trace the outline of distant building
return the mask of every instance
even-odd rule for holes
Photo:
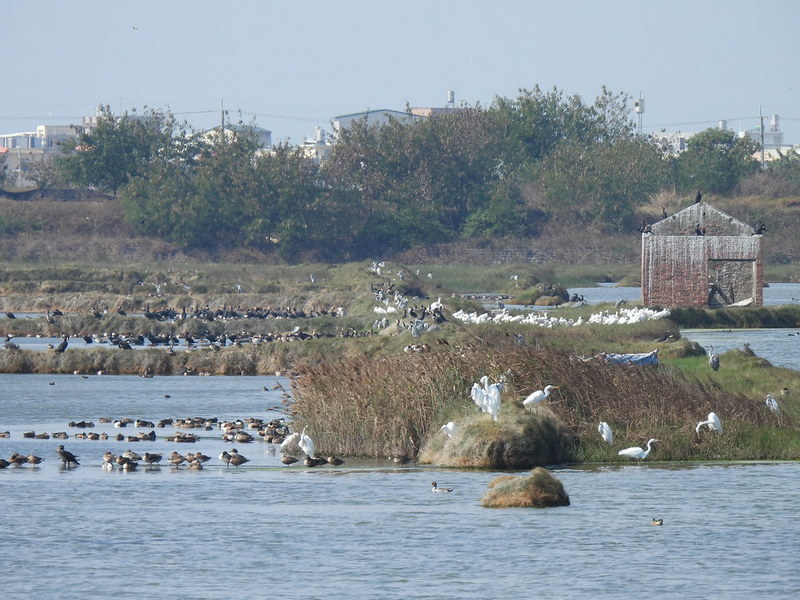
[[[734,218],[704,202],[698,202],[648,227],[642,235],[641,285],[643,302],[646,306],[716,308],[733,305],[750,305],[761,306],[763,302],[763,274],[762,235],[749,225]]]
[[[378,126],[387,124],[393,119],[398,121],[404,123],[423,118],[423,117],[406,112],[387,109],[378,109],[332,117],[331,122],[335,135],[339,135],[342,130],[350,127],[356,122],[361,122],[365,123],[369,126]]]
[[[329,158],[333,148],[332,140],[328,138],[326,132],[321,127],[315,127],[315,138],[307,138],[299,148],[305,157],[311,159],[320,164],[324,162]]]

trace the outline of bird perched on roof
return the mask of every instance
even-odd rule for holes
[[[701,202],[702,196],[700,190],[698,190],[695,197],[694,203],[697,204]]]
[[[69,468],[70,464],[79,465],[77,458],[73,453],[66,450],[63,445],[59,445],[56,450],[59,457],[62,461],[62,465]]]

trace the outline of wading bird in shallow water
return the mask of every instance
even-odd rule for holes
[[[636,446],[624,449],[619,451],[617,455],[626,456],[637,460],[637,463],[648,456],[652,448],[652,443],[660,441],[656,439],[650,439],[647,443],[646,449]]]
[[[613,433],[610,426],[605,422],[599,422],[598,430],[603,440],[609,445],[613,445]]]
[[[702,421],[697,424],[696,429],[696,433],[699,433],[703,425],[707,425],[710,430],[715,431],[721,434],[723,431],[723,427],[720,418],[714,412],[710,412],[706,421]]]
[[[72,452],[65,450],[63,445],[59,445],[56,450],[59,457],[62,461],[62,466],[69,468],[70,464],[79,465],[77,458]]]
[[[436,482],[435,481],[431,483],[432,487],[432,492],[435,493],[448,493],[453,491],[453,488],[448,488],[438,487]]]

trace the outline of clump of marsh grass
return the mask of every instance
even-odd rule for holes
[[[525,411],[512,404],[505,408],[501,417],[495,422],[485,414],[472,414],[458,424],[460,428],[451,439],[443,433],[432,436],[419,451],[419,462],[451,467],[465,467],[495,469],[521,469],[572,461],[573,442],[569,431],[552,416]]]
[[[564,488],[562,482],[545,469],[537,466],[531,473],[523,476],[501,476],[489,483],[489,489],[483,497],[481,502],[484,507],[493,508],[522,507],[531,507],[540,508],[558,506],[568,506],[570,502],[569,497]]]

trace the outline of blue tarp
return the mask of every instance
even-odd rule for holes
[[[602,353],[597,356],[611,363],[618,364],[626,364],[650,366],[658,366],[658,350],[653,351],[648,353],[630,354]]]

